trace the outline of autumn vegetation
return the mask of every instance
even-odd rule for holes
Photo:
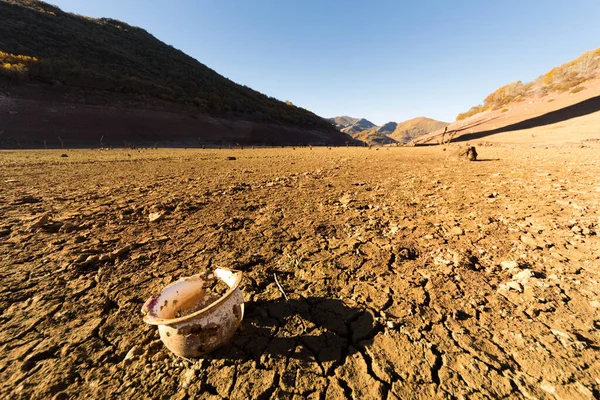
[[[524,99],[536,96],[541,97],[553,92],[562,93],[568,91],[571,93],[576,93],[584,89],[581,84],[592,78],[597,77],[600,72],[600,48],[585,53],[576,59],[570,62],[554,68],[534,81],[526,84],[520,81],[514,82],[501,87],[486,97],[483,104],[475,106],[463,113],[458,114],[457,120],[462,120],[484,111],[504,109],[509,104],[518,102]]]

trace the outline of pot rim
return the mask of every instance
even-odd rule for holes
[[[207,313],[229,299],[233,293],[237,290],[242,279],[243,271],[220,267],[215,269],[213,273],[219,270],[230,272],[235,276],[234,284],[218,299],[206,307],[195,312],[178,318],[159,318],[151,313],[154,308],[151,304],[157,300],[165,290],[181,282],[195,278],[201,278],[201,274],[197,274],[187,277],[183,277],[176,281],[168,285],[156,296],[148,299],[142,308],[142,312],[146,313],[143,319],[144,322],[150,325],[172,325],[184,322]],[[222,279],[217,276],[217,279]]]

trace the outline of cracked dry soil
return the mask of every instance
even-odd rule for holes
[[[438,148],[345,148],[226,150],[3,151],[0,160],[0,397],[15,399],[117,398],[312,399],[524,398],[591,399],[600,395],[600,218],[600,154],[597,150],[576,148],[489,147],[478,149],[484,162],[458,162],[450,157],[451,152]],[[246,315],[238,332],[226,346],[195,361],[173,357],[159,341],[156,327],[143,325],[140,309],[146,299],[177,278],[211,270],[218,266],[242,269]],[[275,273],[290,299],[285,302],[273,279]]]

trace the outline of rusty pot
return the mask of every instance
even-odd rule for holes
[[[242,277],[242,271],[219,268],[207,277],[198,275],[182,278],[175,282],[170,284],[156,297],[148,299],[142,308],[145,323],[158,326],[160,337],[167,348],[177,355],[187,357],[196,357],[214,350],[227,342],[231,338],[243,319],[244,305],[242,294],[239,287]],[[204,287],[205,283],[211,279],[221,279],[229,288],[223,295],[215,299],[209,297]]]

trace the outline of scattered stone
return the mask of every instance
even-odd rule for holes
[[[500,292],[512,290],[522,293],[523,292],[523,288],[519,282],[514,281],[510,281],[505,283],[501,283],[498,288],[499,293]]]
[[[122,256],[127,253],[132,249],[132,246],[131,245],[127,245],[123,247],[113,251],[110,254],[112,258],[116,258]]]
[[[463,230],[459,227],[452,227],[449,232],[451,235],[458,236],[463,235]]]
[[[533,272],[529,269],[525,269],[520,272],[514,275],[513,274],[512,280],[519,283],[524,285],[528,282],[530,278],[534,277],[534,276]]]
[[[16,205],[23,204],[32,204],[37,203],[41,201],[40,199],[35,197],[31,195],[25,195],[21,197],[13,204],[18,204]]]
[[[154,223],[152,222],[157,222],[161,221],[164,217],[164,213],[162,212],[154,212],[149,214],[149,222]]]
[[[143,354],[143,351],[141,347],[142,346],[134,345],[128,352],[123,360],[124,361],[130,360],[134,358]]]
[[[237,158],[233,156],[228,156],[227,155],[226,160],[237,160]]]
[[[68,155],[63,153],[63,155],[62,153],[60,157],[65,158],[70,157]]]
[[[87,265],[92,266],[96,264],[100,261],[100,257],[97,255],[90,255],[84,260],[83,264]]]
[[[472,161],[476,161],[478,155],[475,147],[473,146],[466,146],[459,149],[457,155],[459,160]]]
[[[499,264],[502,269],[503,270],[507,270],[510,272],[519,269],[519,265],[517,261],[503,261]]]
[[[339,200],[340,204],[346,207],[353,202],[354,202],[354,200],[350,194],[344,194]]]
[[[180,380],[180,384],[183,388],[187,388],[193,382],[196,377],[196,375],[197,371],[193,369],[189,369],[181,373]]]
[[[520,238],[521,242],[522,242],[528,246],[534,248],[538,248],[540,247],[536,239],[530,236],[526,235],[521,235]]]
[[[40,228],[41,228],[49,222],[50,218],[50,213],[44,213],[32,223],[29,227],[29,231],[34,231]]]
[[[59,233],[67,233],[75,230],[78,228],[75,224],[68,222],[64,222],[59,229]]]

